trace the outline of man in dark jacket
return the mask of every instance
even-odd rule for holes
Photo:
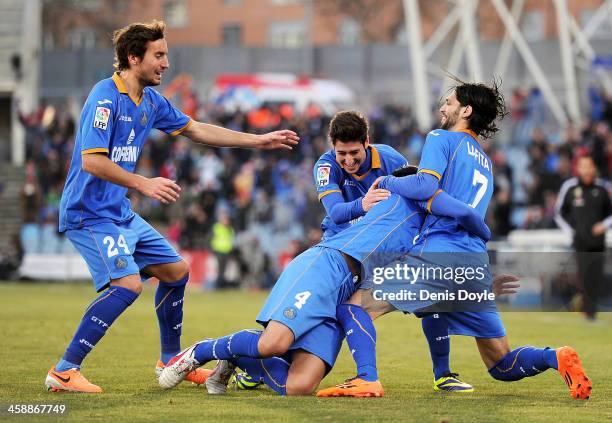
[[[593,158],[589,156],[583,156],[578,159],[577,168],[577,177],[567,180],[561,188],[557,202],[555,219],[559,227],[573,234],[573,246],[576,252],[579,278],[582,285],[583,303],[583,309],[588,319],[594,319],[597,311],[597,301],[600,294],[604,267],[605,235],[607,229],[612,227],[611,204],[606,180],[596,179],[596,168]]]

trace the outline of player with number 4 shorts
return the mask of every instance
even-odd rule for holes
[[[478,308],[476,303],[456,303],[460,307],[444,313],[445,302],[435,299],[430,301],[424,313],[421,303],[408,298],[389,297],[385,300],[374,299],[370,288],[353,296],[346,307],[364,308],[354,324],[369,329],[367,335],[359,332],[356,337],[348,338],[350,348],[360,352],[356,359],[359,374],[349,382],[319,391],[317,395],[322,397],[347,396],[367,396],[381,391],[383,387],[377,379],[375,383],[362,377],[360,368],[369,369],[376,366],[375,340],[372,319],[394,310],[424,314],[435,313],[449,324],[448,335],[461,335],[474,337],[484,364],[493,378],[502,381],[514,381],[538,375],[548,369],[556,369],[570,389],[570,395],[576,399],[589,399],[593,382],[588,378],[575,349],[566,346],[555,349],[523,346],[510,351],[506,331],[493,301],[490,308]],[[377,185],[405,198],[418,198],[422,195],[436,195],[443,190],[458,200],[467,204],[483,219],[493,192],[493,171],[492,162],[483,149],[484,139],[490,138],[498,129],[495,121],[505,115],[504,101],[496,81],[491,85],[459,81],[440,108],[441,128],[430,132],[427,137],[417,174],[399,178],[391,176],[381,180]],[[456,219],[446,216],[427,215],[411,253],[414,261],[444,266],[450,263],[456,268],[489,269],[485,239],[462,229]],[[410,286],[416,290],[434,285],[438,282],[444,287],[444,281],[419,278]],[[455,277],[448,286],[454,288],[462,283]]]
[[[359,222],[302,253],[287,266],[272,290],[256,319],[265,330],[244,330],[221,338],[204,340],[188,348],[169,361],[159,379],[160,387],[170,388],[181,382],[188,373],[215,359],[220,361],[210,381],[217,374],[221,385],[229,380],[233,367],[238,367],[247,372],[252,379],[262,381],[281,395],[309,395],[314,391],[324,376],[334,365],[343,337],[336,320],[336,308],[350,297],[359,285],[362,272],[366,274],[373,258],[392,257],[406,253],[412,244],[411,234],[416,234],[422,222],[424,205],[393,195],[372,208]],[[429,205],[433,212],[442,212],[455,217],[469,230],[488,239],[490,233],[483,220],[469,207],[442,192]]]

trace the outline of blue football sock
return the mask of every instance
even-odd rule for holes
[[[161,351],[160,358],[165,365],[168,360],[180,352],[180,339],[182,330],[183,310],[183,303],[185,288],[189,278],[188,274],[176,282],[166,283],[160,282],[155,293],[155,308],[158,320],[160,332]]]
[[[58,362],[62,369],[55,367],[59,371],[67,370],[65,367],[66,361],[71,368],[80,365],[85,357],[94,347],[103,336],[118,316],[122,314],[124,310],[136,300],[139,294],[128,289],[118,286],[110,286],[107,290],[103,292],[90,304],[86,310],[79,326],[63,357],[63,361]]]
[[[448,325],[446,320],[438,314],[431,314],[421,318],[423,331],[428,343],[433,367],[434,379],[437,380],[445,374],[450,372],[449,356],[450,354],[450,338],[448,332]]]
[[[336,314],[337,319],[344,331],[349,349],[357,366],[357,375],[361,378],[367,381],[374,381],[378,380],[376,361],[376,332],[372,320],[366,311],[359,306],[350,304],[342,304],[337,307]]]
[[[497,380],[506,381],[516,381],[528,377],[534,376],[550,368],[557,368],[556,353],[554,349],[546,348],[537,348],[530,346],[522,346],[510,352],[492,367],[489,371],[490,375]]]
[[[282,358],[278,357],[273,357],[261,359],[248,357],[238,357],[231,360],[236,366],[245,371],[254,379],[262,381],[272,389],[281,395],[286,395],[286,384],[290,363]]]
[[[549,367],[558,370],[558,364],[556,352],[556,349],[552,349],[548,347],[544,349],[543,354],[543,358],[546,362]]]
[[[258,330],[252,330],[246,329],[227,336],[211,340],[201,342],[195,349],[194,354],[194,358],[202,364],[214,359],[221,360],[228,360],[237,357],[245,357],[260,358],[258,347],[259,338],[261,337],[262,331]]]
[[[68,370],[73,368],[80,369],[80,364],[72,363],[67,361],[63,359],[60,359],[58,363],[56,364],[55,369],[56,371],[61,372]]]

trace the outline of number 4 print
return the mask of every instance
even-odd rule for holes
[[[296,302],[294,305],[297,309],[301,309],[311,295],[310,291],[305,291],[295,295]]]

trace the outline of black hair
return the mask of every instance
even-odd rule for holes
[[[401,177],[413,175],[417,173],[418,171],[418,167],[416,166],[411,165],[407,165],[396,169],[392,172],[392,176],[399,177]]]
[[[503,95],[500,90],[501,84],[501,79],[497,78],[493,78],[491,84],[465,82],[456,77],[450,76],[460,84],[453,87],[457,99],[461,106],[472,106],[472,113],[468,119],[468,128],[483,138],[491,138],[499,129],[496,122],[508,114]]]
[[[328,135],[332,144],[335,145],[337,141],[346,142],[359,141],[364,145],[368,137],[369,126],[366,118],[362,113],[355,111],[340,111],[334,115],[331,121]]]

